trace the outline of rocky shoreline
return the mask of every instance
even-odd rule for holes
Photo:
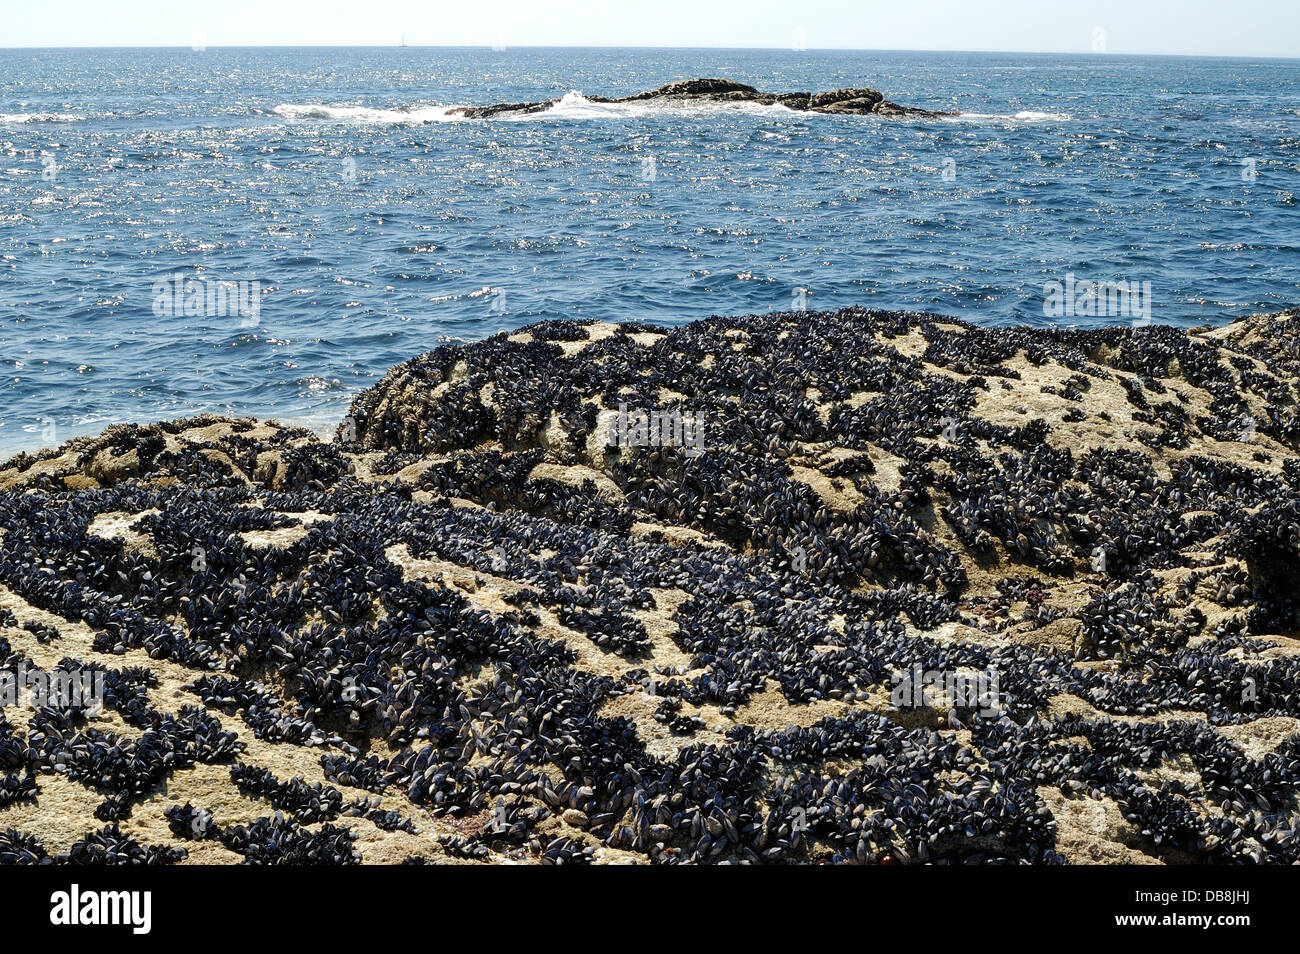
[[[981,329],[945,316],[848,310],[711,319],[679,328],[559,321],[433,351],[400,365],[356,400],[333,441],[274,423],[211,417],[122,427],[0,464],[0,671],[101,680],[101,705],[7,703],[0,725],[0,861],[15,863],[933,862],[1296,863],[1300,763],[1300,360],[1298,311],[1244,318],[1221,328]]]
[[[752,103],[760,105],[780,105],[794,110],[829,114],[899,116],[930,118],[958,115],[953,113],[902,106],[885,99],[881,92],[868,88],[847,88],[818,93],[794,92],[773,94],[760,92],[752,86],[721,78],[697,78],[669,83],[654,90],[617,98],[592,95],[586,97],[589,102],[613,104],[656,101],[686,104],[704,102],[735,103]],[[451,109],[452,114],[477,119],[540,112],[558,104],[559,98],[545,101],[521,103],[503,103],[479,107],[468,106]]]

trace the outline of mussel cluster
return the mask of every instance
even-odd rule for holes
[[[1300,471],[1294,315],[1248,318],[1218,330],[978,328],[943,316],[851,310],[712,319],[679,328],[558,321],[419,356],[358,397],[333,443],[275,424],[207,418],[122,427],[0,465],[0,671],[102,676],[101,706],[6,704],[0,724],[0,861],[19,863],[164,863],[233,854],[248,863],[473,862],[597,863],[626,858],[665,863],[1056,863],[1137,852],[1168,861],[1298,862],[1296,790],[1300,779]],[[620,406],[689,414],[704,426],[704,447],[620,445],[606,438]],[[80,840],[52,845],[37,807],[49,784],[85,792]],[[943,691],[898,702],[899,675],[911,672],[984,679],[996,692],[979,702]],[[170,830],[177,846],[148,841]]]

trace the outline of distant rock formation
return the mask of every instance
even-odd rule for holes
[[[751,102],[763,105],[783,105],[793,110],[838,114],[937,117],[958,114],[903,106],[885,99],[881,92],[868,88],[848,88],[818,93],[799,92],[779,93],[762,93],[752,86],[721,78],[698,78],[669,83],[656,89],[618,98],[587,96],[588,101],[599,103],[624,103],[658,100],[678,102]],[[503,103],[480,107],[467,106],[453,109],[452,113],[472,118],[490,118],[503,115],[532,113],[547,109],[558,103],[558,98],[541,102]]]

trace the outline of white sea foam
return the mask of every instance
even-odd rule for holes
[[[644,100],[620,103],[607,103],[589,100],[581,91],[570,91],[548,108],[540,112],[501,117],[518,120],[553,119],[588,120],[612,120],[635,119],[657,115],[707,115],[725,112],[737,112],[770,116],[789,116],[796,112],[779,104],[768,105],[741,101],[735,102],[664,100]]]
[[[42,113],[0,113],[0,124],[21,124],[51,122],[75,122],[84,118],[73,114],[40,112]]]
[[[636,119],[654,115],[704,115],[722,112],[738,112],[769,116],[790,116],[796,112],[781,105],[767,105],[745,102],[642,101],[623,103],[606,103],[589,100],[581,91],[571,91],[547,108],[530,113],[504,113],[492,118],[500,121],[611,120]],[[279,104],[273,112],[286,119],[369,124],[414,124],[457,121],[465,118],[451,111],[461,107],[453,105],[433,105],[396,109],[316,104]]]
[[[951,117],[946,118],[959,121],[963,120],[968,121],[990,120],[1012,122],[1027,122],[1068,121],[1073,119],[1073,115],[1066,113],[1023,110],[1013,114],[999,114],[968,112],[963,112]]]
[[[463,117],[450,114],[452,106],[426,106],[407,109],[385,109],[357,106],[333,106],[317,104],[280,104],[273,109],[277,115],[294,120],[317,120],[381,125],[414,124],[454,121]]]
[[[631,120],[654,116],[707,116],[722,113],[741,113],[775,118],[810,117],[821,114],[795,110],[780,104],[767,105],[750,102],[689,101],[656,99],[617,103],[600,102],[589,99],[580,91],[574,89],[546,108],[532,112],[501,113],[494,120],[515,122],[550,121]],[[465,118],[452,111],[461,108],[453,105],[433,105],[394,109],[316,104],[280,104],[273,112],[286,119],[371,124],[416,124],[436,122],[454,122]],[[1023,110],[1013,114],[967,112],[947,118],[956,121],[991,121],[1029,123],[1070,121],[1073,117],[1069,113]]]

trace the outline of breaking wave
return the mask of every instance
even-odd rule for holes
[[[499,121],[573,120],[624,120],[656,115],[700,115],[724,112],[772,116],[813,115],[792,110],[782,105],[767,105],[749,102],[649,101],[610,103],[589,100],[581,91],[571,91],[547,108],[527,113],[505,113],[493,118]],[[317,104],[280,104],[273,109],[275,114],[290,120],[313,120],[367,124],[415,124],[458,121],[465,118],[454,113],[457,105],[434,105],[409,108],[387,109],[358,106],[336,106]]]
[[[741,112],[762,115],[790,115],[796,112],[785,106],[776,104],[768,105],[742,101],[734,102],[654,100],[617,103],[608,103],[590,100],[580,91],[570,91],[548,108],[540,112],[504,118],[519,119],[570,119],[574,120],[633,119],[654,115],[691,115]]]
[[[1073,115],[1066,113],[1023,110],[1013,114],[1003,114],[962,112],[957,115],[947,118],[951,120],[990,120],[1028,122],[1065,121],[1073,120]]]
[[[332,106],[316,104],[280,104],[273,109],[275,114],[291,120],[319,120],[368,124],[420,124],[438,122],[454,121],[463,118],[450,113],[454,106],[427,106],[408,109],[385,109],[357,106]]]
[[[822,114],[791,109],[781,104],[763,104],[751,102],[648,100],[616,103],[593,101],[575,89],[547,107],[533,112],[504,113],[492,118],[499,121],[573,120],[626,120],[658,115],[694,116],[739,113],[775,117],[812,117]],[[459,121],[465,118],[452,111],[462,107],[454,105],[435,105],[390,109],[355,106],[334,106],[318,104],[282,104],[275,107],[275,114],[290,120],[316,120],[365,124],[416,124]],[[1069,113],[1023,110],[1013,114],[963,113],[947,118],[951,120],[1021,122],[1028,123],[1072,120],[1073,116]]]
[[[39,112],[41,113],[0,113],[0,124],[23,124],[49,122],[78,122],[84,117],[72,114]]]

